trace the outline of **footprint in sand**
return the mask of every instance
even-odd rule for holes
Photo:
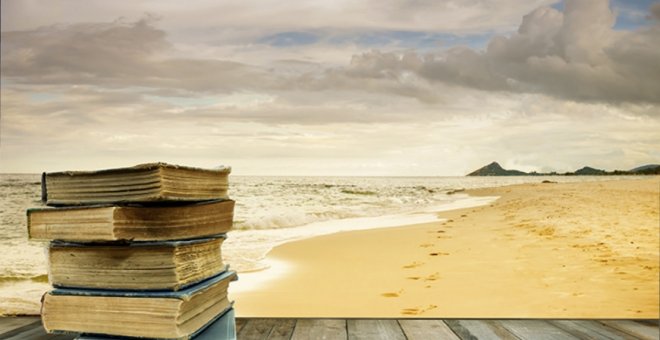
[[[552,239],[552,237],[555,233],[556,231],[554,227],[546,227],[537,231],[538,235],[542,236],[546,236],[548,238]]]
[[[418,267],[425,264],[423,262],[419,262],[415,261],[407,265],[404,265],[403,268],[405,269],[409,269]]]
[[[423,308],[406,308],[401,310],[401,314],[406,315],[418,315],[431,310],[435,309],[439,306],[431,304]]]
[[[406,315],[417,315],[420,313],[419,309],[415,308],[404,308],[406,309],[402,309],[401,314]]]
[[[441,256],[441,255],[443,256],[450,255],[449,253],[441,252],[432,252],[434,253],[429,253],[430,256]]]
[[[435,245],[430,243],[424,243],[426,244],[421,244],[420,247],[425,248],[433,247]]]
[[[443,230],[439,230],[435,232],[439,233],[445,233],[445,231]]]
[[[425,281],[435,281],[441,278],[438,272],[436,272],[424,278]]]
[[[399,290],[398,292],[390,292],[382,293],[381,296],[391,298],[395,297],[399,297],[403,292],[403,290]]]
[[[412,280],[419,280],[422,278],[417,276],[413,276],[411,277],[407,277],[407,279]]]

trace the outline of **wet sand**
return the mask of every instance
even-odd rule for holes
[[[530,184],[470,191],[471,195],[501,196],[491,205],[439,213],[445,221],[392,228],[338,233],[284,244],[272,250],[267,257],[275,266],[262,272],[242,274],[241,279],[249,289],[229,290],[240,317],[314,317],[511,318],[659,318],[660,176],[646,179],[583,183],[566,183]],[[271,276],[268,281],[260,281],[263,276]]]

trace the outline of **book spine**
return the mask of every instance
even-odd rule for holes
[[[27,221],[27,225],[28,239],[31,240],[34,238],[33,232],[32,229],[32,223],[31,214],[32,212],[28,209],[26,212]]]
[[[48,196],[47,193],[46,176],[46,172],[42,172],[41,179],[41,198],[42,202],[46,203],[47,201]]]

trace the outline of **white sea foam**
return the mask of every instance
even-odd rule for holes
[[[223,245],[223,255],[228,262],[241,273],[241,279],[237,282],[232,284],[232,292],[238,292],[258,289],[277,277],[282,277],[291,268],[288,263],[266,257],[267,253],[275,247],[285,243],[339,232],[396,227],[439,221],[438,212],[484,205],[493,201],[498,197],[469,197],[465,195],[458,195],[456,200],[439,206],[427,207],[426,211],[384,216],[354,218],[317,222],[302,226],[289,228],[281,230],[255,230],[233,231]]]

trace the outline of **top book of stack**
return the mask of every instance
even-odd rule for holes
[[[228,166],[215,169],[205,169],[172,165],[165,163],[149,163],[131,167],[93,171],[74,171],[47,173],[42,173],[42,199],[47,205],[54,206],[126,203],[137,203],[144,204],[168,201],[192,202],[227,199],[228,177],[231,170]]]

